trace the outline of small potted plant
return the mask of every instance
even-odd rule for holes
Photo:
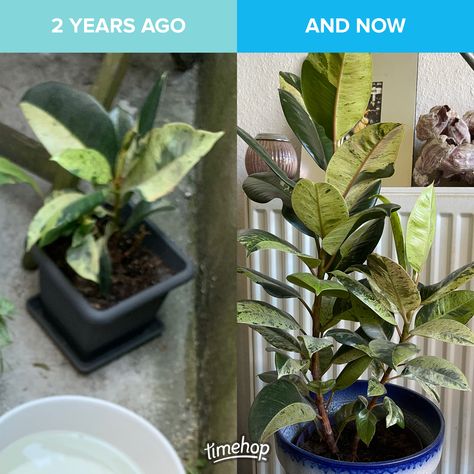
[[[87,372],[153,337],[161,330],[155,314],[168,291],[189,280],[193,274],[192,264],[155,225],[146,219],[154,213],[170,209],[170,205],[162,199],[174,189],[182,179],[211,149],[222,134],[198,130],[186,124],[171,123],[155,129],[153,125],[167,75],[163,75],[151,91],[136,121],[124,110],[116,109],[109,114],[93,97],[64,84],[53,82],[38,85],[29,90],[22,99],[21,108],[33,131],[51,155],[51,159],[78,179],[78,186],[74,189],[53,191],[33,218],[27,233],[26,250],[32,251],[40,270],[40,297],[29,301],[29,310],[80,370]],[[8,160],[0,161],[0,183],[27,182],[40,190],[30,177]]]
[[[383,123],[361,126],[371,90],[371,59],[369,54],[321,54],[309,54],[303,64],[301,77],[281,72],[280,100],[288,123],[317,165],[325,171],[325,182],[315,183],[305,179],[294,182],[278,169],[258,143],[241,129],[239,134],[271,168],[272,172],[250,175],[243,186],[248,198],[260,202],[281,198],[283,216],[299,230],[315,239],[315,255],[304,254],[293,245],[264,230],[247,230],[240,233],[239,241],[249,253],[271,249],[294,255],[307,270],[286,276],[287,283],[245,267],[237,269],[275,298],[295,298],[311,322],[312,330],[307,333],[292,315],[263,301],[241,300],[237,308],[238,322],[249,325],[264,337],[275,356],[275,370],[259,375],[266,384],[257,396],[250,410],[249,427],[252,438],[262,441],[275,434],[278,459],[288,474],[319,473],[432,473],[439,463],[444,435],[444,419],[438,407],[425,396],[389,382],[398,379],[409,378],[416,381],[429,397],[438,401],[438,387],[469,391],[467,379],[450,361],[421,353],[413,338],[424,337],[455,344],[474,346],[474,335],[466,325],[474,312],[472,291],[456,290],[474,276],[474,264],[469,264],[448,275],[442,282],[427,286],[420,285],[419,277],[430,250],[435,230],[436,209],[433,185],[422,191],[410,215],[406,231],[402,229],[397,207],[380,194],[381,178],[392,175],[402,135],[401,124]],[[397,252],[397,261],[373,253],[383,231],[386,218],[390,220]],[[331,378],[327,373],[335,364],[344,366],[337,377]],[[352,322],[353,330],[339,328],[341,320]],[[311,302],[302,297],[302,289],[312,293]],[[366,381],[358,380],[364,373],[368,373]]]

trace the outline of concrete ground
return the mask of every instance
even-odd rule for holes
[[[195,389],[196,357],[192,349],[194,342],[195,307],[193,303],[195,286],[192,282],[170,294],[163,308],[166,330],[161,337],[88,376],[79,375],[25,311],[25,300],[38,292],[37,273],[23,270],[20,263],[25,233],[31,218],[40,204],[34,193],[25,186],[4,186],[0,191],[0,295],[11,299],[17,307],[15,320],[10,324],[14,343],[4,351],[5,371],[0,378],[0,413],[26,401],[40,397],[62,394],[78,394],[98,397],[118,403],[135,411],[156,425],[172,443],[184,460],[194,464],[199,448],[199,419]],[[47,80],[57,80],[72,83],[86,90],[90,87],[100,61],[100,55],[35,55],[0,55],[0,121],[31,135],[16,105],[23,92],[33,84]],[[177,210],[159,217],[159,222],[163,229],[180,247],[191,255],[197,255],[192,237],[196,223],[196,209],[193,199],[196,188],[195,175],[191,175],[172,196]],[[126,78],[118,98],[132,108],[137,108],[160,71],[174,67],[168,55],[134,55]],[[196,103],[197,66],[188,72],[172,72],[168,89],[161,107],[160,121],[178,121],[193,122]]]

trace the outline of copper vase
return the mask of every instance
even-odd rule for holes
[[[261,145],[270,155],[275,163],[292,179],[297,179],[299,175],[300,162],[295,149],[287,137],[283,135],[265,133],[256,135],[256,139]],[[245,164],[248,175],[256,173],[269,171],[269,167],[264,161],[260,159],[256,152],[249,146],[245,156]]]

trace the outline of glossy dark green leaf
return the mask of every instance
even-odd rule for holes
[[[331,272],[334,268],[338,270],[343,271],[354,265],[362,264],[378,245],[383,233],[385,222],[385,218],[378,218],[370,221],[364,224],[347,238],[340,248],[341,258],[335,261],[334,267],[327,270]]]
[[[440,319],[451,319],[459,322],[463,324],[467,324],[474,314],[474,291],[464,290],[460,290],[449,293],[432,303],[422,307],[416,316],[415,323],[415,327],[419,326],[429,321]]]
[[[346,296],[343,298],[334,298],[332,302],[328,297],[323,298],[322,305],[322,310],[320,316],[322,330],[325,331],[336,325],[339,321],[352,321],[356,322],[357,320],[352,312],[352,306],[350,301]]]
[[[298,340],[285,330],[260,326],[250,326],[255,330],[264,337],[267,342],[276,348],[286,351],[295,352],[300,352],[300,346]]]
[[[384,385],[380,383],[377,379],[373,378],[370,378],[368,384],[368,388],[367,395],[368,397],[381,396],[386,394],[386,389]]]
[[[261,144],[260,144],[245,131],[239,127],[237,127],[237,132],[240,137],[246,142],[248,146],[252,148],[257,154],[269,167],[273,173],[289,186],[292,188],[295,186],[295,182],[289,178],[285,172],[279,168],[276,164],[272,159],[269,153],[265,150]]]
[[[308,384],[308,388],[311,392],[316,393],[322,395],[324,395],[334,389],[336,383],[335,379],[328,379],[330,380],[322,381],[312,381]]]
[[[298,336],[298,340],[301,342],[301,346],[302,352],[307,359],[311,359],[312,355],[328,347],[332,347],[333,343],[330,339],[326,338],[319,338],[311,336],[306,335],[302,336]]]
[[[342,390],[352,385],[363,373],[368,367],[371,361],[371,357],[365,356],[352,361],[347,364],[339,375],[336,380],[335,390]]]
[[[301,93],[301,81],[300,77],[293,73],[280,71],[279,73],[280,79],[280,83],[283,81],[288,84],[295,89],[300,93]]]
[[[249,199],[258,203],[267,203],[275,199],[281,199],[284,205],[291,206],[291,196],[292,188],[288,186],[288,185],[272,172],[265,172],[261,173],[256,173],[249,176],[245,179],[242,186],[243,190]]]
[[[383,406],[385,409],[387,414],[386,417],[386,427],[388,428],[396,424],[403,429],[405,428],[405,422],[404,415],[402,411],[394,401],[390,397],[384,397]]]
[[[341,347],[337,350],[332,359],[332,363],[339,365],[348,363],[365,356],[366,353],[358,349],[348,346],[341,345]]]
[[[271,296],[279,298],[300,298],[299,292],[293,288],[293,287],[273,278],[251,269],[243,267],[237,267],[237,272],[244,275],[253,282],[261,286]]]
[[[398,263],[406,270],[408,270],[408,263],[406,253],[406,246],[405,239],[400,217],[397,211],[393,211],[390,216],[391,226],[397,255]],[[390,200],[384,197],[385,196],[378,195],[378,198],[385,204],[391,204]]]
[[[140,201],[137,205],[133,207],[132,211],[125,224],[122,230],[123,232],[127,232],[131,230],[135,227],[141,224],[146,219],[156,213],[161,212],[173,210],[174,208],[168,201],[161,200],[153,202]]]
[[[265,383],[272,383],[278,380],[278,376],[277,371],[268,371],[257,375],[258,378]]]
[[[319,296],[319,295],[340,297],[347,297],[348,293],[344,286],[333,280],[322,280],[318,278],[311,273],[298,272],[287,276],[289,282],[314,293]]]
[[[377,421],[378,421],[375,415],[371,411],[367,409],[363,409],[356,414],[356,424],[357,432],[362,442],[368,447],[372,440],[375,433]]]
[[[101,245],[100,264],[99,283],[100,289],[102,294],[109,294],[112,286],[112,274],[113,270],[112,266],[112,262],[108,248],[107,241],[104,236],[101,240],[102,247]]]
[[[374,207],[377,201],[381,188],[382,180],[376,180],[364,191],[350,209],[349,212],[350,216]]]
[[[95,150],[86,148],[84,149],[67,149],[57,155],[51,157],[51,161],[55,162],[70,173],[80,179],[90,182],[94,185],[104,185],[112,182],[112,170],[108,161],[103,155]]]
[[[152,129],[158,109],[161,96],[166,86],[168,72],[164,72],[155,84],[153,88],[148,95],[140,112],[138,123],[138,132],[142,137]]]
[[[358,401],[353,401],[345,404],[340,407],[336,412],[334,416],[335,421],[338,432],[341,433],[349,422],[355,420],[355,414],[358,409],[364,409],[360,405],[359,399]]]
[[[141,198],[149,202],[153,202],[172,192],[182,180],[211,150],[222,136],[224,132],[211,132],[196,129],[185,123],[170,123],[158,128],[154,128],[142,139],[147,142],[142,155],[130,172],[125,176],[122,187],[124,191],[132,191],[140,194]]]
[[[367,263],[371,278],[384,295],[398,310],[402,314],[406,315],[409,311],[417,309],[420,305],[421,301],[420,295],[417,286],[402,266],[382,255],[373,254],[368,256]]]
[[[296,377],[302,377],[308,371],[310,364],[310,360],[297,360],[292,358],[288,358],[284,364],[278,369],[278,378],[289,377],[295,378]],[[294,384],[298,386],[300,384]]]
[[[396,325],[395,318],[375,296],[372,292],[359,282],[340,271],[332,272],[343,286],[344,285],[348,291],[373,311],[381,318],[391,324]]]
[[[408,362],[404,374],[407,375],[413,374],[415,378],[423,381],[431,385],[465,391],[470,390],[468,382],[465,376],[457,367],[447,360],[434,356],[420,356]]]
[[[285,90],[280,89],[279,92],[281,105],[286,119],[290,127],[298,139],[311,157],[320,168],[325,170],[332,155],[332,144],[322,130],[324,135],[320,137],[319,132],[310,116],[306,110],[292,94]]]
[[[41,231],[40,238],[38,245],[43,247],[53,242],[58,238],[62,236],[65,230],[69,228],[70,225],[76,222],[82,217],[92,212],[99,205],[104,203],[107,195],[106,191],[96,191],[96,192],[86,195],[76,200],[65,207],[49,219]]]
[[[396,347],[396,344],[390,341],[382,339],[377,339],[370,341],[369,346],[370,350],[375,358],[379,360],[390,367],[394,369],[396,368],[393,361],[393,353]]]
[[[277,349],[270,348],[266,348],[266,352],[270,352],[274,351],[275,352],[274,359],[275,363],[275,367],[278,374],[278,372],[290,358],[290,356],[285,352],[281,351]]]
[[[21,168],[17,165],[10,161],[0,156],[0,185],[9,184],[13,184],[24,183],[28,184],[42,197],[42,193],[38,185],[34,179]]]
[[[333,356],[333,348],[331,347],[326,347],[318,352],[319,360],[321,375],[323,375],[328,371],[332,364],[331,363]]]
[[[326,181],[334,185],[346,199],[350,209],[376,180],[391,176],[394,171],[394,163],[398,154],[403,134],[403,126],[396,123],[377,123],[369,126],[352,136],[337,149],[332,158],[326,172]]]
[[[323,249],[332,256],[336,253],[347,238],[365,223],[372,220],[389,216],[393,211],[399,208],[399,206],[392,204],[388,205],[382,204],[353,215],[348,219],[342,222],[329,233],[323,240]]]
[[[119,147],[123,144],[124,139],[126,135],[135,125],[135,121],[131,114],[126,111],[121,107],[117,105],[109,114],[109,115],[113,123]]]
[[[308,55],[303,64],[301,75],[302,93],[307,109],[315,122],[321,124],[325,129],[328,136],[335,142],[341,139],[364,115],[370,98],[372,78],[372,62],[370,54],[362,53],[313,53]]]
[[[427,304],[436,301],[440,298],[458,288],[471,280],[474,276],[474,261],[454,271],[441,281],[435,284],[426,286],[421,289],[422,304]]]
[[[406,246],[407,261],[415,271],[419,273],[428,257],[432,244],[436,227],[436,199],[434,187],[432,184],[422,190],[410,214],[407,225]]]
[[[286,312],[275,307],[265,302],[248,300],[244,300],[237,303],[237,321],[241,323],[258,326],[268,327],[280,329],[295,330],[299,330],[300,326],[292,316]]]
[[[275,250],[296,255],[301,260],[310,267],[313,268],[317,267],[320,263],[320,261],[312,256],[301,253],[294,245],[266,231],[258,229],[241,230],[238,234],[238,242],[244,246],[247,251],[247,255],[250,255],[254,252],[260,250]]]
[[[314,232],[307,228],[303,222],[299,219],[292,207],[283,205],[282,210],[282,215],[284,219],[288,222],[296,229],[300,232],[304,234],[314,238],[315,236]]]
[[[425,337],[449,343],[466,346],[474,346],[474,333],[465,325],[452,319],[446,319],[440,318],[438,319],[432,320],[418,326],[409,333],[412,335]]]
[[[314,183],[306,179],[300,179],[293,190],[291,198],[292,206],[296,214],[306,227],[319,236],[324,237],[341,224],[347,221],[348,217],[348,211],[344,200],[336,188],[326,183]]]
[[[20,106],[31,127],[40,141],[52,156],[59,154],[66,149],[83,148],[90,148],[98,151],[107,158],[113,168],[118,148],[114,126],[107,112],[98,101],[87,93],[77,90],[68,85],[56,82],[46,82],[29,89],[23,97]]]
[[[357,332],[346,329],[340,328],[336,328],[330,330],[326,332],[325,336],[334,338],[338,342],[343,345],[349,346],[366,353],[370,354],[368,341],[359,334]]]
[[[252,440],[263,442],[281,428],[294,424],[309,421],[315,419],[316,413],[312,406],[303,398],[295,385],[284,379],[279,380],[264,387],[259,393],[254,401],[249,414],[249,424],[250,436]]]
[[[367,336],[372,339],[387,339],[387,335],[383,326],[384,321],[372,310],[355,297],[351,297],[352,307],[352,311],[355,317],[360,323],[362,329]]]

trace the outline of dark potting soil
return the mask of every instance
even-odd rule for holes
[[[161,259],[142,244],[146,232],[142,229],[131,235],[112,236],[108,245],[112,266],[112,283],[110,291],[107,295],[102,294],[98,285],[77,275],[67,263],[65,258],[66,252],[70,244],[70,239],[63,238],[56,241],[45,249],[50,258],[54,261],[74,286],[88,301],[92,307],[101,310],[106,309],[172,276],[173,272]]]
[[[376,432],[368,449],[362,441],[359,442],[356,462],[376,462],[385,461],[402,458],[413,454],[419,451],[424,447],[419,438],[413,431],[408,428],[402,429],[397,426],[393,426],[387,429],[383,422],[379,422],[376,428]],[[343,432],[339,440],[338,444],[340,452],[338,457],[331,454],[324,442],[320,440],[318,433],[315,431],[310,438],[301,443],[300,447],[305,450],[324,457],[336,459],[343,461],[353,461],[352,456],[352,448],[354,437],[356,432],[355,423],[350,423]]]

